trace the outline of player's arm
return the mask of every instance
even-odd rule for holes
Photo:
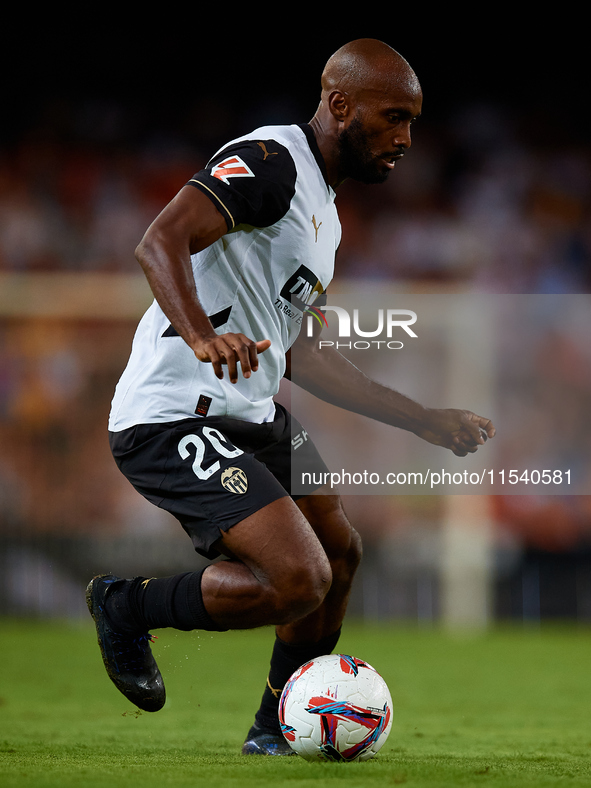
[[[478,447],[494,436],[495,428],[490,420],[466,410],[427,408],[398,392],[369,378],[332,346],[319,349],[317,338],[308,338],[301,335],[286,356],[287,367],[286,376],[293,382],[323,400],[352,412],[369,417],[386,424],[409,431],[430,443],[448,448],[459,457],[476,451]]]
[[[227,365],[230,381],[237,382],[239,361],[244,377],[249,377],[258,367],[257,355],[270,347],[270,340],[256,342],[242,334],[216,334],[199,300],[192,269],[190,255],[206,248],[227,232],[227,222],[211,200],[196,188],[186,184],[151,224],[136,250],[136,258],[142,267],[155,298],[177,332],[192,349],[199,361],[211,362],[218,378],[223,378],[222,365]]]

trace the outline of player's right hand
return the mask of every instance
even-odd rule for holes
[[[227,366],[228,376],[232,383],[236,383],[238,379],[238,365],[239,363],[244,378],[249,378],[252,372],[258,371],[258,354],[263,352],[271,346],[271,340],[253,341],[241,333],[226,333],[219,335],[215,335],[202,339],[193,347],[196,357],[201,361],[211,363],[217,377],[222,380],[224,376],[223,365]]]

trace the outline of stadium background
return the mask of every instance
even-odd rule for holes
[[[344,233],[338,280],[426,292],[589,293],[591,250],[589,219],[591,190],[590,121],[584,94],[589,71],[575,18],[543,25],[468,20],[464,27],[430,18],[427,33],[417,19],[398,20],[389,33],[382,24],[330,25],[310,17],[288,25],[267,8],[265,20],[177,15],[172,22],[148,18],[141,25],[90,16],[36,23],[35,31],[15,26],[3,56],[3,116],[0,151],[0,613],[48,617],[86,616],[82,590],[92,573],[107,570],[159,574],[199,565],[180,527],[141,501],[115,469],[106,444],[106,420],[112,389],[127,357],[134,326],[150,298],[132,253],[151,218],[221,143],[262,123],[308,121],[318,104],[318,77],[327,56],[348,39],[367,35],[387,40],[413,64],[425,91],[424,116],[416,127],[413,150],[386,186],[367,190],[347,183],[337,195]],[[475,583],[485,589],[484,616],[466,612],[466,620],[481,626],[502,619],[538,621],[544,618],[591,619],[591,505],[587,496],[498,496],[486,501],[487,542],[482,550],[481,500],[462,499],[465,542],[453,544],[442,562],[442,528],[450,502],[435,496],[349,497],[345,505],[365,541],[366,555],[351,610],[366,619],[419,621],[428,624],[453,616],[442,601],[446,571],[464,583],[464,598]],[[581,373],[580,340],[560,334],[565,369],[572,376],[571,441],[590,441],[585,427],[591,379]]]

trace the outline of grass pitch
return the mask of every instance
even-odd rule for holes
[[[347,624],[338,649],[370,661],[382,674],[390,686],[394,706],[393,725],[389,740],[374,760],[358,764],[309,763],[299,758],[278,759],[240,756],[240,747],[263,691],[273,635],[271,629],[229,633],[182,633],[160,630],[154,649],[167,686],[168,700],[163,710],[155,714],[140,713],[115,690],[103,669],[92,623],[66,624],[3,621],[0,631],[0,786],[39,788],[76,786],[110,788],[181,786],[224,788],[325,788],[368,788],[390,786],[587,786],[591,785],[591,631],[579,628],[545,627],[535,631],[513,628],[496,629],[481,637],[453,637],[439,631]]]

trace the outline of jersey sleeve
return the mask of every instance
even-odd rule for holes
[[[188,183],[207,194],[225,218],[229,230],[241,224],[257,227],[269,227],[285,215],[295,192],[296,170],[292,156],[286,148],[275,140],[246,140],[228,146],[211,159],[204,169],[195,174]]]

